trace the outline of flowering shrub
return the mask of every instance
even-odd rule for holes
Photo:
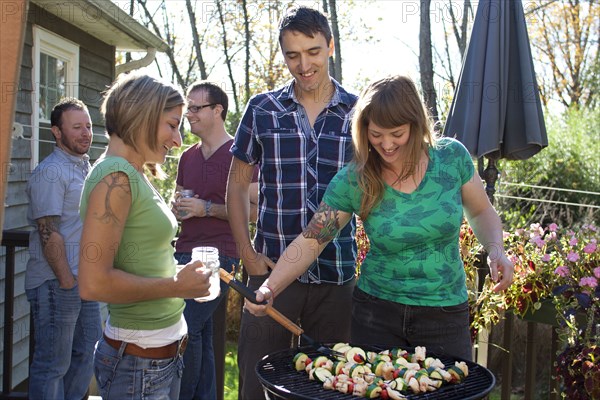
[[[557,360],[557,373],[566,385],[568,398],[579,399],[600,399],[600,348],[600,249],[598,245],[599,231],[594,225],[586,225],[577,230],[560,229],[554,223],[546,227],[534,223],[528,228],[504,234],[504,246],[515,267],[514,283],[504,293],[492,293],[493,284],[487,276],[483,285],[478,285],[476,269],[481,248],[469,226],[465,223],[461,230],[460,243],[469,289],[473,332],[498,322],[502,311],[507,310],[521,317],[528,313],[534,313],[542,306],[542,302],[551,298],[556,311],[560,338],[566,347]]]
[[[355,236],[357,244],[357,249],[356,268],[357,274],[360,274],[360,268],[370,248],[370,243],[363,226],[362,220],[357,216],[356,232]]]

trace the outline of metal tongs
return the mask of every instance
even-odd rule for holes
[[[344,359],[344,354],[323,345],[305,334],[302,328],[297,325],[284,315],[272,307],[267,307],[266,312],[269,316],[292,333],[300,337],[310,346],[314,348],[319,352],[327,355],[333,357]],[[235,279],[233,273],[228,273],[225,269],[220,268],[219,273],[220,279],[247,299],[255,304],[266,305],[267,301],[257,302],[255,293],[241,282]]]

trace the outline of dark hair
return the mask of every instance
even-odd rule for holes
[[[220,104],[224,110],[221,113],[222,120],[225,121],[228,109],[228,97],[226,93],[220,86],[213,82],[207,81],[199,81],[193,83],[187,90],[187,96],[196,91],[203,90],[207,92],[208,98],[206,99],[209,103]]]
[[[312,38],[320,32],[326,39],[328,46],[331,41],[332,37],[331,29],[326,16],[318,10],[303,6],[289,8],[280,21],[279,26],[279,41],[281,45],[283,34],[287,31],[296,31]]]
[[[62,120],[62,116],[63,112],[71,110],[77,110],[88,111],[87,107],[81,100],[70,97],[62,98],[52,109],[50,118],[51,126],[56,126],[61,128]]]

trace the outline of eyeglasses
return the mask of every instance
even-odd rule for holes
[[[187,108],[187,112],[197,113],[200,110],[206,107],[214,106],[218,104],[219,103],[210,103],[210,104],[195,106],[188,106]]]

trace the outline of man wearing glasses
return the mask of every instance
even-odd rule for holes
[[[182,224],[177,242],[175,256],[181,266],[191,261],[191,252],[194,247],[209,246],[218,248],[220,267],[230,271],[239,265],[239,257],[229,224],[225,201],[226,185],[232,156],[229,150],[233,142],[232,137],[226,132],[224,124],[228,108],[228,95],[216,84],[204,81],[192,84],[187,93],[188,106],[186,114],[192,134],[200,138],[199,142],[189,148],[182,154],[179,162],[173,211]],[[184,357],[184,368],[179,399],[217,399],[217,390],[222,394],[222,383],[217,389],[215,362],[215,354],[219,355],[218,364],[221,378],[224,373],[225,318],[227,305],[227,285],[221,282],[221,294],[215,300],[202,303],[196,302],[192,299],[187,300],[184,314],[188,327],[189,340]],[[250,219],[255,221],[258,190],[256,173],[250,189]],[[213,336],[221,335],[220,348],[213,347]],[[192,197],[180,196],[184,189],[195,193]]]

